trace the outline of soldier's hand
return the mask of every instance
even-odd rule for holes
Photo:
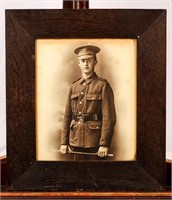
[[[60,151],[62,154],[66,154],[68,151],[68,145],[61,145],[60,150]]]
[[[103,157],[107,156],[108,151],[108,147],[106,147],[100,146],[98,151],[98,155],[99,157]]]

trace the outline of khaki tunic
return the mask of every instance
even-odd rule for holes
[[[114,101],[114,97],[112,89],[108,82],[105,79],[98,77],[95,72],[90,78],[86,79],[81,78],[74,82],[73,83],[70,89],[67,100],[64,118],[63,126],[63,130],[61,136],[61,144],[74,146],[75,147],[89,148],[102,146],[109,147],[111,142],[111,138],[112,138],[116,121],[116,117]],[[77,114],[87,114],[94,115],[98,116],[97,120],[89,121],[77,120],[72,117]]]

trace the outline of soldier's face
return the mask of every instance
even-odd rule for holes
[[[90,58],[82,59],[78,59],[78,64],[80,68],[82,73],[88,75],[90,74],[91,75],[94,71],[95,66],[97,62],[94,57],[92,57]]]

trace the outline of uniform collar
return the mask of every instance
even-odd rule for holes
[[[84,81],[86,85],[87,84],[88,84],[93,80],[97,78],[98,78],[97,74],[94,72],[89,78],[85,79],[82,77],[81,76],[80,83],[82,84]]]

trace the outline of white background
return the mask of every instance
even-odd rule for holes
[[[170,0],[112,0],[89,0],[90,5],[90,9],[94,8],[99,9],[105,8],[130,9],[167,9],[167,90],[167,96],[166,109],[167,113],[166,118],[167,118],[166,125],[166,158],[172,160],[172,60],[170,57],[172,54],[172,1]],[[58,9],[62,9],[62,0],[10,0],[0,0],[0,156],[6,155],[6,106],[5,83],[5,9],[53,9],[57,8]]]

